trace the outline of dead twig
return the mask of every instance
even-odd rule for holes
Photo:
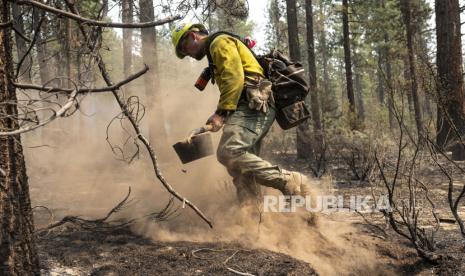
[[[223,262],[223,265],[225,265],[226,269],[229,271],[238,275],[247,276],[254,276],[256,275],[245,272],[241,272],[237,270],[231,268],[227,266],[228,261],[230,261],[237,253],[241,251],[242,250],[237,250]]]
[[[100,21],[95,20],[88,18],[83,17],[74,13],[69,12],[59,9],[50,6],[36,1],[30,0],[22,0],[18,1],[8,0],[14,2],[19,5],[27,5],[36,7],[48,12],[76,20],[76,21],[86,25],[97,26],[101,27],[124,28],[147,28],[162,25],[167,23],[172,22],[181,18],[182,17],[178,15],[159,20],[150,22],[130,23],[119,23]]]
[[[47,207],[45,206],[40,205],[32,207],[32,210],[34,210],[38,208],[40,208],[44,209],[48,212],[50,217],[49,218],[49,225],[51,225],[54,219],[54,215],[52,211]]]
[[[102,92],[110,92],[116,90],[120,88],[124,85],[138,78],[147,72],[150,68],[144,63],[144,68],[133,74],[129,76],[125,79],[113,85],[107,87],[97,88],[88,88],[78,89],[77,92],[79,94],[93,92],[91,93]],[[31,84],[17,83],[13,83],[14,86],[21,89],[30,89],[42,91],[49,93],[54,92],[61,92],[72,93],[73,89],[64,88],[56,87],[50,87],[42,86]]]
[[[65,112],[70,109],[75,101],[77,94],[77,90],[74,90],[70,95],[66,103],[59,110],[55,112],[55,110],[53,113],[50,117],[35,125],[31,125],[31,126],[10,131],[6,131],[0,132],[0,136],[6,136],[15,135],[23,133],[29,132],[38,128],[46,125],[58,118],[62,116],[64,116]]]
[[[355,209],[355,212],[359,215],[360,215],[367,225],[381,232],[384,236],[384,239],[387,235],[387,234],[385,230],[379,226],[369,221],[359,210]]]
[[[245,276],[254,276],[256,275],[245,272],[241,272],[230,267],[227,264],[236,254],[244,250],[238,249],[219,249],[205,248],[202,248],[194,250],[191,251],[191,255],[195,258],[203,260],[212,260],[215,258],[209,258],[201,257],[195,254],[203,251],[218,252],[234,251],[234,253],[226,258],[223,262],[223,264],[227,270],[235,274]]]

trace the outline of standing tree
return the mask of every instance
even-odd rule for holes
[[[408,69],[408,73],[410,85],[410,93],[413,104],[415,116],[415,120],[418,134],[420,136],[423,132],[423,126],[421,110],[418,93],[418,87],[416,73],[416,64],[414,51],[413,47],[414,27],[412,23],[412,9],[411,0],[401,0],[401,9],[405,26],[406,32],[407,45],[408,55],[408,62],[406,62]]]
[[[289,52],[291,60],[297,61],[301,58],[299,41],[298,30],[297,14],[296,5],[296,0],[286,0],[287,21],[288,25],[288,34]],[[308,137],[309,126],[305,123],[298,125],[296,132],[296,142],[297,158],[307,158],[310,152],[310,148],[308,144]]]
[[[344,57],[346,80],[346,84],[347,94],[349,102],[349,120],[351,128],[354,129],[356,128],[355,102],[352,73],[352,66],[350,44],[349,19],[349,9],[348,0],[343,0],[342,12],[343,32]]]
[[[149,117],[150,126],[149,129],[149,139],[153,142],[154,137],[158,137],[159,141],[164,142],[167,140],[167,136],[164,125],[165,120],[163,115],[161,93],[157,93],[154,91],[159,91],[159,81],[157,77],[157,40],[155,28],[145,28],[141,30],[142,50],[142,57],[145,63],[151,68],[144,78],[145,93],[150,109],[154,112],[150,112]],[[139,21],[142,22],[155,20],[153,0],[139,0]],[[155,118],[157,122],[162,122],[157,125],[154,124]]]
[[[301,59],[299,40],[298,30],[297,15],[296,4],[296,0],[286,0],[287,17],[288,27],[289,52],[291,60],[297,61]]]
[[[15,35],[15,39],[17,52],[18,60],[27,55],[27,47],[25,38],[21,35],[25,33],[24,23],[22,11],[21,7],[14,3],[13,2],[12,7],[13,23],[16,30]],[[31,68],[32,64],[31,60],[31,56],[27,56],[23,62],[23,69],[19,72],[22,79],[29,83],[31,82]]]
[[[0,217],[1,221],[0,236],[0,275],[22,276],[27,275],[40,275],[37,251],[35,247],[33,232],[34,228],[26,170],[20,134],[8,136],[0,136]],[[4,114],[0,118],[0,131],[6,129],[15,129],[19,128],[17,120],[18,115],[16,94],[13,84],[13,68],[9,20],[9,9],[10,5],[7,0],[2,0],[0,30],[0,103],[0,114]]]
[[[331,80],[329,74],[329,60],[330,56],[328,46],[325,27],[325,22],[326,16],[325,9],[325,5],[324,1],[320,1],[319,8],[319,27],[317,28],[318,32],[318,38],[319,52],[321,56],[321,63],[323,79],[322,92],[319,96],[320,96],[320,100],[323,118],[326,112],[330,112],[337,109],[337,104],[335,100],[335,96],[331,88]],[[324,119],[322,123],[324,124]]]
[[[436,0],[435,2],[437,45],[437,67],[439,80],[438,91],[437,143],[440,148],[444,148],[447,143],[451,141],[460,139],[461,143],[465,132],[465,124],[464,95],[461,35],[460,8],[458,0]],[[453,157],[456,159],[465,160],[465,152],[463,142],[458,146],[454,147]]]
[[[40,79],[42,84],[46,84],[50,79],[51,72],[50,68],[47,64],[48,55],[47,48],[47,38],[45,34],[47,33],[48,29],[47,19],[44,12],[39,10],[37,7],[33,7],[33,13],[32,18],[33,24],[32,29],[33,27],[34,32],[38,32],[37,35],[36,47],[37,53],[37,58],[39,67]],[[43,25],[42,32],[40,30]]]
[[[314,37],[313,22],[313,15],[312,0],[306,0],[306,21],[307,41],[308,63],[309,73],[311,100],[311,105],[312,117],[314,124],[314,128],[316,132],[322,129],[320,112],[321,112],[319,96],[317,85],[316,63],[315,56]]]

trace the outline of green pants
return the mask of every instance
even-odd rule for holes
[[[240,101],[236,110],[226,121],[217,151],[217,160],[227,168],[229,174],[233,177],[233,182],[236,187],[238,197],[240,201],[252,198],[257,196],[259,192],[258,184],[282,190],[286,182],[279,168],[260,158],[259,155],[262,140],[271,127],[275,119],[276,113],[275,107],[270,107],[269,111],[265,114],[261,111],[251,110],[246,101]]]

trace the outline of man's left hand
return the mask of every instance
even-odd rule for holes
[[[212,127],[211,131],[214,132],[216,132],[220,130],[224,124],[224,122],[225,118],[222,116],[218,114],[214,113],[214,114],[210,116],[206,123],[207,125],[211,125]]]

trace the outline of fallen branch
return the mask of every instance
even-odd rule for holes
[[[183,204],[188,206],[212,228],[213,228],[212,222],[206,217],[200,209],[186,198],[175,191],[162,175],[158,165],[157,157],[152,146],[147,139],[141,132],[136,119],[130,113],[122,97],[118,94],[116,90],[113,90],[112,93],[123,113],[128,119],[134,130],[138,139],[143,143],[150,156],[156,176],[166,190]],[[96,46],[90,42],[88,33],[81,24],[79,26],[80,31],[85,41],[87,41],[87,46],[91,52],[95,52],[95,56],[99,70],[105,82],[109,86],[113,86],[112,82],[107,71],[101,55],[95,48]],[[68,0],[66,2],[69,9],[75,14],[79,15],[79,13],[72,3]]]
[[[172,22],[181,18],[179,15],[168,17],[164,19],[149,22],[133,23],[119,23],[100,21],[95,20],[77,15],[76,13],[72,13],[59,9],[50,6],[33,0],[22,0],[18,1],[8,0],[14,2],[19,5],[27,5],[36,7],[51,13],[73,19],[83,24],[94,26],[104,27],[123,28],[147,28],[162,25],[167,23]]]
[[[102,218],[92,220],[83,218],[76,216],[67,216],[55,223],[51,223],[46,227],[36,230],[35,233],[41,233],[63,225],[67,223],[71,223],[85,230],[101,232],[118,230],[129,226],[143,219],[150,219],[156,221],[163,221],[173,216],[177,209],[173,209],[173,199],[171,198],[162,210],[158,212],[153,212],[147,215],[146,215],[128,220],[118,221],[109,221],[110,217],[119,212],[130,204],[132,200],[129,200],[131,192],[131,187],[129,187],[126,196]],[[54,214],[49,211],[52,217]],[[39,206],[48,209],[46,207]]]
[[[237,250],[223,262],[223,265],[225,265],[226,269],[229,271],[238,275],[247,276],[254,276],[256,275],[252,274],[245,272],[241,272],[233,269],[227,266],[227,262],[233,258],[240,250]]]
[[[241,251],[241,249],[221,249],[203,248],[199,248],[201,249],[192,250],[191,253],[192,257],[202,260],[211,260],[215,258],[208,258],[197,256],[196,253],[203,251],[219,252],[223,252],[230,251],[234,250],[235,252],[224,260],[223,264],[227,270],[235,274],[245,276],[254,276],[256,275],[245,272],[241,272],[237,270],[230,268],[227,264],[235,255]]]
[[[117,83],[113,85],[107,87],[97,88],[85,88],[77,90],[77,94],[87,93],[92,92],[92,93],[103,92],[110,92],[118,89],[122,86],[138,78],[144,74],[149,70],[148,66],[144,64],[144,68],[124,80]],[[31,89],[50,93],[55,92],[60,92],[73,93],[74,89],[55,87],[50,87],[42,86],[31,84],[17,83],[13,83],[14,86],[21,89]]]

